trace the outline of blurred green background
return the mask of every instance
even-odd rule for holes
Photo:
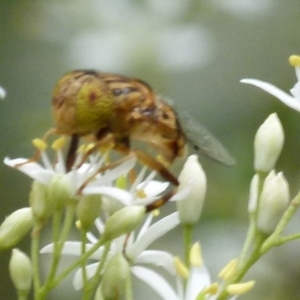
[[[284,149],[277,165],[277,171],[283,171],[289,183],[292,197],[298,192],[300,185],[300,162],[299,158],[300,140],[300,114],[286,107],[273,97],[254,87],[238,83],[241,78],[255,78],[270,82],[287,91],[293,86],[296,81],[294,69],[288,65],[288,57],[292,54],[300,54],[300,4],[298,0],[281,1],[277,0],[116,0],[41,0],[37,1],[21,0],[0,0],[0,85],[6,89],[8,95],[0,104],[1,142],[0,157],[31,157],[34,152],[30,142],[33,138],[42,136],[53,124],[50,104],[52,88],[59,77],[69,70],[79,68],[92,68],[108,72],[117,72],[143,79],[151,85],[161,94],[172,99],[177,109],[187,111],[217,137],[235,157],[237,164],[230,169],[200,157],[208,178],[208,192],[202,218],[193,237],[201,242],[205,261],[215,280],[219,270],[232,258],[239,254],[247,228],[247,205],[250,181],[253,175],[253,138],[258,127],[273,112],[277,112],[285,130],[286,140]],[[257,280],[255,289],[242,299],[300,299],[300,242],[294,242],[271,251],[252,269],[247,278]],[[1,197],[0,220],[19,207],[27,206],[31,179],[3,165],[0,167]],[[0,299],[17,299],[12,285],[7,276],[7,267],[10,254],[8,251],[0,254]],[[174,230],[151,247],[155,249],[171,250],[175,254],[182,254],[179,229]],[[52,299],[66,299],[73,296],[72,276],[65,287],[53,293]],[[146,292],[152,300],[157,298],[147,286],[142,284],[137,287],[137,299],[146,299]],[[294,218],[289,230],[296,233],[300,230],[300,214]],[[29,252],[29,244],[25,241],[18,246],[25,251]],[[163,212],[173,211],[174,207],[170,204]]]

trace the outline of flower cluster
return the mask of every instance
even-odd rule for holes
[[[255,174],[251,182],[248,208],[250,224],[243,248],[239,257],[232,260],[220,271],[218,281],[212,282],[208,269],[202,258],[200,243],[192,243],[192,229],[199,220],[201,215],[207,187],[206,175],[195,154],[188,157],[178,178],[179,186],[174,188],[169,182],[163,182],[155,179],[156,172],[144,167],[139,168],[136,157],[132,155],[118,161],[110,162],[110,150],[100,151],[87,145],[80,146],[70,169],[64,160],[65,138],[59,138],[51,145],[53,160],[48,154],[47,145],[43,140],[37,139],[32,142],[38,150],[34,159],[4,159],[4,164],[19,170],[33,179],[29,206],[17,210],[8,216],[0,226],[0,251],[13,248],[26,235],[31,231],[31,258],[17,248],[13,249],[9,267],[9,272],[18,294],[18,299],[27,299],[32,285],[36,300],[46,299],[49,292],[74,270],[73,289],[82,291],[82,299],[87,300],[94,296],[94,299],[121,299],[122,295],[126,295],[126,299],[133,299],[131,279],[135,277],[141,280],[151,287],[156,295],[165,300],[233,300],[252,289],[254,281],[242,282],[243,278],[253,264],[272,248],[290,241],[300,238],[300,233],[284,235],[284,230],[300,204],[300,193],[290,202],[289,185],[282,172],[277,172],[275,168],[284,144],[284,131],[277,114],[273,112],[257,131],[254,141],[254,166]],[[299,81],[291,91],[293,97],[265,82],[249,79],[243,81],[257,86],[276,96],[287,105],[300,111],[300,56],[291,56],[290,61],[296,69],[297,77]],[[183,226],[184,236],[184,261],[172,253],[167,251],[148,249],[151,244],[179,225]],[[48,274],[43,282],[39,276],[40,262],[39,256],[50,252],[52,256]],[[156,221],[159,206],[169,201],[176,201],[176,211]],[[43,247],[40,240],[46,223],[52,222],[52,241]],[[73,256],[75,261],[59,272],[59,262],[67,255]],[[79,240],[68,240],[72,229],[80,233]],[[158,270],[162,271],[169,276],[165,279]],[[41,157],[41,164],[36,158]]]
[[[17,169],[34,179],[30,196],[30,207],[20,209],[9,216],[0,228],[0,249],[12,248],[33,228],[34,237],[38,238],[45,223],[52,219],[54,226],[62,226],[62,229],[52,228],[57,235],[53,242],[41,249],[41,253],[52,253],[54,257],[52,268],[52,274],[38,293],[56,285],[72,270],[80,266],[74,277],[74,286],[76,290],[83,289],[85,294],[89,295],[93,281],[100,287],[96,292],[103,297],[108,297],[112,292],[108,286],[115,290],[117,282],[121,282],[119,277],[112,279],[110,273],[110,266],[114,269],[118,269],[126,281],[129,275],[127,270],[150,285],[154,278],[164,280],[157,272],[140,265],[144,264],[161,266],[175,277],[176,273],[172,254],[165,251],[146,249],[151,243],[181,223],[194,224],[199,220],[206,191],[206,179],[205,174],[195,155],[189,157],[179,178],[180,186],[176,192],[172,192],[169,201],[183,202],[183,206],[178,205],[178,211],[171,214],[153,223],[154,213],[145,214],[146,206],[162,198],[168,189],[172,189],[169,183],[153,180],[156,174],[153,170],[146,176],[147,167],[143,167],[139,173],[131,180],[126,175],[132,173],[137,159],[133,156],[113,168],[102,167],[108,163],[108,153],[101,154],[97,151],[88,156],[88,160],[82,161],[89,146],[80,146],[73,167],[67,171],[63,153],[65,142],[65,138],[60,138],[51,145],[54,156],[54,164],[47,153],[47,146],[44,141],[37,139],[32,142],[38,150],[42,164],[23,158],[13,159],[5,158],[4,163],[9,166]],[[78,257],[77,263],[73,264],[64,274],[55,276],[57,265],[62,255],[73,255]],[[77,218],[76,227],[82,234],[82,241],[67,241],[66,239],[71,228],[74,214]],[[60,221],[62,211],[66,211],[66,215],[63,225]],[[96,259],[96,263],[86,265],[88,259]],[[98,235],[92,233],[93,225],[98,229]],[[123,294],[123,286],[119,285],[117,290]],[[103,282],[99,286],[99,276],[103,277]],[[185,206],[191,206],[193,211],[187,210]],[[159,294],[164,294],[163,290],[158,291],[153,287]],[[190,177],[191,172],[198,177]],[[32,261],[33,265],[37,266],[37,262]],[[105,172],[98,171],[105,168]]]

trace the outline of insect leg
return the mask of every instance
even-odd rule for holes
[[[80,139],[79,135],[75,134],[72,134],[70,143],[68,151],[66,158],[66,171],[69,172],[74,164],[76,157],[76,152],[78,148],[79,140]]]
[[[174,189],[172,190],[163,196],[159,199],[154,202],[149,204],[145,206],[146,210],[146,213],[148,213],[154,210],[159,208],[169,201],[174,194],[175,194],[175,190]]]
[[[131,150],[131,152],[133,152],[139,161],[152,169],[156,171],[164,178],[169,181],[176,186],[180,185],[176,177],[161,163],[146,153],[142,151],[138,150]]]

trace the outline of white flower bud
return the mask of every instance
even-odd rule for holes
[[[87,196],[82,196],[76,208],[76,211],[78,219],[80,220],[81,226],[85,231],[88,231],[94,223],[95,219],[100,216],[101,208],[101,203],[102,203],[100,195],[85,195]]]
[[[258,196],[258,190],[259,178],[258,174],[255,174],[250,184],[250,192],[248,206],[248,212],[251,213],[255,212],[257,208]]]
[[[55,207],[55,209],[59,209],[58,210],[62,209],[68,204],[72,201],[71,188],[70,182],[68,178],[64,175],[60,174],[53,177],[48,187],[48,197],[49,201],[53,203]]]
[[[6,218],[0,227],[0,250],[7,249],[14,247],[31,229],[33,224],[33,217],[31,208],[27,207],[28,208],[22,208],[14,212]]]
[[[202,168],[198,160],[197,155],[192,155],[188,157],[188,158],[178,178],[179,182],[178,192],[179,192],[187,188],[190,188],[188,196],[184,199],[176,202],[180,220],[184,224],[193,224],[197,223],[199,219],[201,214],[206,192],[207,186],[207,182],[205,173]]]
[[[31,191],[29,197],[29,202],[32,209],[33,214],[36,219],[37,220],[41,222],[45,222],[52,214],[54,210],[54,203],[48,199],[47,194],[47,186],[35,180],[32,185]]]
[[[18,293],[18,295],[22,295],[23,297],[22,299],[26,299],[28,297],[25,297],[29,292],[31,287],[32,281],[32,267],[31,262],[29,258],[26,254],[21,251],[17,249],[13,249],[12,251],[12,255],[9,264],[9,268],[10,276],[16,289]]]
[[[139,226],[145,215],[145,207],[141,206],[128,206],[130,207],[125,207],[116,212],[107,219],[102,237],[105,240],[111,240],[116,238],[122,235],[130,232],[134,230]]]
[[[276,175],[274,171],[271,171],[265,180],[260,198],[258,218],[257,219],[257,228],[262,232],[266,234],[271,234],[276,227],[283,213],[286,209],[289,203],[289,199],[290,197],[289,192],[289,188],[288,184],[286,180],[281,172]]]
[[[103,298],[109,300],[120,299],[120,297],[123,293],[126,280],[130,275],[130,268],[128,263],[121,253],[119,252],[109,260],[104,270],[103,279],[101,287]]]
[[[270,172],[274,167],[281,152],[284,142],[284,134],[282,126],[275,112],[268,117],[258,130],[255,137],[254,144],[254,169],[258,172]]]

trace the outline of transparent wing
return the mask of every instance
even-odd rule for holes
[[[179,120],[183,131],[188,142],[194,150],[211,158],[216,161],[225,165],[231,166],[235,164],[234,160],[221,143],[215,138],[214,138],[212,134],[202,126],[195,121],[187,114],[179,115]]]

